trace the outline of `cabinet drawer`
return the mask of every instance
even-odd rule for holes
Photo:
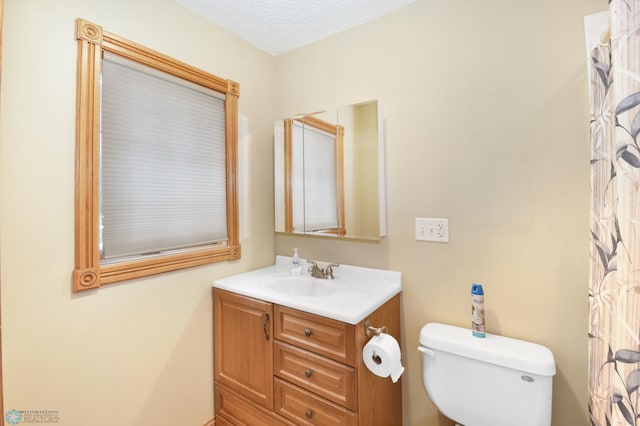
[[[225,425],[244,426],[287,426],[291,424],[286,419],[279,420],[275,413],[264,409],[233,393],[228,391],[219,385],[215,385],[215,402],[216,424]]]
[[[274,347],[275,351],[274,358],[274,374],[279,377],[352,410],[356,410],[356,376],[354,368],[281,342],[276,342]]]
[[[325,426],[352,425],[356,425],[357,421],[355,413],[323,399],[286,382],[276,378],[274,380],[274,390],[275,400],[274,408],[277,413],[285,417],[299,425],[321,425]]]
[[[355,367],[356,352],[355,347],[355,326],[323,317],[276,305],[275,310],[275,337],[280,340],[312,351],[332,359]]]

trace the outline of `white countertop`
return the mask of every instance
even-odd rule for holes
[[[326,285],[334,287],[335,292],[320,296],[306,296],[274,291],[263,283],[279,277],[289,277],[289,269],[290,257],[277,256],[275,265],[213,281],[213,287],[221,289],[314,314],[356,325],[402,290],[401,273],[396,271],[341,265],[334,269],[335,280],[326,280]],[[303,276],[309,276],[308,265],[303,258]],[[328,262],[318,261],[319,266],[324,267]]]

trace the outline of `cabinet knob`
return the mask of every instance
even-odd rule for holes
[[[313,416],[313,412],[311,410],[307,410],[305,414],[308,419],[311,419]]]
[[[304,330],[304,332],[305,336],[310,337],[312,333],[311,329],[308,328]]]
[[[306,377],[309,378],[312,376],[312,371],[310,369],[306,369],[304,374],[305,374]]]

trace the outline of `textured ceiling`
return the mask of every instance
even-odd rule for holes
[[[200,14],[259,48],[273,55],[277,55],[311,43],[392,12],[419,0],[177,0],[177,2]]]

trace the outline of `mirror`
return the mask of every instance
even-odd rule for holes
[[[381,109],[375,100],[317,113],[303,114],[275,121],[274,128],[275,227],[276,232],[323,236],[337,238],[380,239],[385,233],[384,152]]]

